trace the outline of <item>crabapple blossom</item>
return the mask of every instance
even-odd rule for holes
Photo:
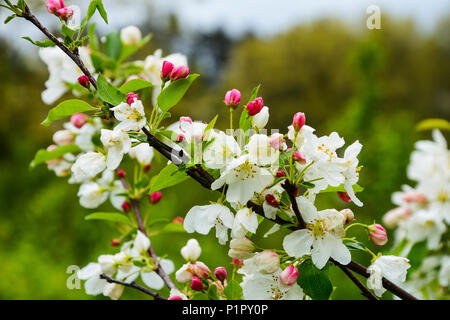
[[[106,167],[106,159],[104,155],[100,153],[94,152],[89,152],[80,156],[79,156],[74,164],[71,169],[72,173],[72,177],[75,182],[82,182],[93,178],[99,173],[103,171]]]
[[[197,240],[195,239],[189,239],[187,243],[181,250],[181,254],[183,258],[187,261],[196,261],[199,257],[201,253],[201,248]]]
[[[280,260],[279,255],[274,252],[270,250],[264,250],[264,251],[257,253],[254,257],[254,261],[257,267],[258,272],[265,274],[270,274],[275,272],[279,269],[280,265]]]
[[[369,226],[368,225],[368,230],[370,239],[372,240],[374,244],[378,246],[382,246],[387,243],[388,240],[387,233],[384,227],[379,224],[374,224]]]
[[[233,238],[242,238],[247,232],[256,233],[258,226],[258,221],[257,216],[255,212],[249,208],[245,207],[239,210],[238,210],[235,216],[233,223],[232,230],[231,234]]]
[[[120,130],[116,128],[113,130],[101,129],[101,135],[100,139],[103,144],[108,151],[107,152],[106,164],[108,169],[113,170],[117,168],[122,160],[124,154],[128,153],[131,147],[131,140],[126,132]]]
[[[263,129],[267,124],[269,119],[269,108],[266,106],[264,106],[259,113],[258,113],[253,117],[252,122],[252,126],[259,129]]]
[[[135,26],[131,25],[121,29],[120,34],[121,41],[126,45],[128,45],[132,46],[136,45],[140,42],[142,38],[142,34],[140,30]]]
[[[115,118],[121,122],[115,127],[115,130],[132,131],[139,131],[146,123],[146,119],[143,105],[141,101],[136,98],[130,106],[128,103],[121,103],[117,106],[111,109],[114,113]]]
[[[367,281],[368,288],[373,290],[375,294],[380,298],[386,290],[382,284],[382,278],[384,277],[389,280],[397,284],[404,282],[406,278],[407,269],[410,267],[409,260],[405,258],[390,255],[386,256],[382,256],[376,259],[367,270],[370,275]]]
[[[152,147],[151,147],[146,143],[141,143],[129,149],[129,156],[133,159],[135,159],[143,166],[149,165],[151,162],[154,156],[154,152]]]

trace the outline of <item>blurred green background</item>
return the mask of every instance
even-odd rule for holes
[[[154,32],[152,43],[134,58],[143,58],[159,47],[166,53],[178,50],[189,55],[190,69],[203,75],[193,86],[185,98],[174,110],[173,119],[185,114],[197,120],[209,121],[218,113],[221,117],[217,127],[224,130],[228,122],[227,111],[222,102],[226,90],[237,87],[247,99],[252,88],[261,83],[261,94],[270,110],[271,118],[267,127],[285,131],[296,111],[306,112],[308,124],[316,128],[318,135],[326,135],[335,130],[345,138],[347,145],[358,139],[364,145],[359,162],[364,166],[359,183],[366,188],[359,196],[364,203],[363,209],[351,205],[358,220],[363,222],[380,221],[380,217],[391,208],[390,194],[408,182],[405,171],[414,142],[420,138],[429,138],[429,132],[420,133],[414,130],[417,122],[424,118],[450,118],[450,82],[450,18],[442,18],[430,32],[422,33],[413,20],[393,18],[383,14],[381,30],[368,30],[363,27],[355,28],[341,19],[323,18],[308,22],[299,22],[285,31],[269,37],[260,37],[250,33],[231,38],[221,29],[190,35],[191,51],[185,53],[177,41],[184,37],[175,15],[169,17],[170,24],[159,25],[151,19],[139,26],[144,33]],[[8,39],[3,38],[0,43],[0,94],[2,98],[0,122],[0,280],[0,299],[90,299],[82,290],[69,290],[66,286],[68,265],[84,266],[104,253],[115,253],[118,249],[110,246],[110,240],[119,236],[112,223],[97,221],[85,221],[84,216],[91,212],[80,206],[76,195],[78,188],[55,176],[42,165],[30,172],[28,166],[36,151],[50,144],[52,133],[60,127],[58,123],[49,128],[38,125],[50,109],[39,98],[48,74],[44,64],[36,60],[37,51],[24,41],[21,45],[29,51],[29,55],[17,54],[21,47],[9,45]],[[206,204],[215,197],[193,180],[165,191],[162,201],[149,214],[154,218],[184,216],[193,205]],[[212,231],[209,236],[195,235],[203,249],[200,259],[213,268],[220,265],[230,268],[230,259],[226,257],[227,247],[218,245]],[[152,242],[157,253],[163,253],[175,261],[177,268],[183,263],[178,251],[192,235],[180,233],[153,236]],[[361,299],[360,293],[338,269],[331,268],[332,283],[339,288],[333,294],[334,299]],[[266,239],[261,236],[272,226],[264,222],[254,240],[261,246],[280,248],[283,232]],[[335,195],[322,196],[320,207],[343,208],[347,206]],[[148,298],[138,292],[126,289],[123,298]],[[27,22],[18,20],[0,28],[10,28]],[[152,170],[155,174],[164,161],[158,158]],[[353,255],[356,260],[367,265],[368,257]],[[360,24],[365,25],[363,11]],[[357,234],[361,239],[366,240],[364,234]]]

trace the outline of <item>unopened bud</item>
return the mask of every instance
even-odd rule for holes
[[[299,273],[297,268],[293,265],[288,265],[280,274],[280,281],[284,284],[288,286],[292,285],[297,282],[296,281],[298,277]]]
[[[347,208],[340,211],[343,215],[345,218],[345,223],[343,224],[347,224],[354,220],[354,214],[352,210],[348,208]]]
[[[279,169],[276,173],[276,176],[277,178],[286,177],[287,175],[285,171],[285,170],[280,169],[280,171]]]
[[[46,7],[48,12],[52,14],[56,14],[58,10],[64,8],[65,6],[64,1],[62,0],[48,0],[46,3]]]
[[[243,265],[243,263],[244,265],[243,260],[238,259],[234,258],[232,258],[232,263],[234,266],[238,266],[238,267]]]
[[[130,26],[123,28],[120,33],[121,40],[125,45],[129,45],[132,46],[136,45],[140,42],[142,38],[142,34],[140,30],[136,26],[130,25]]]
[[[292,156],[293,160],[297,162],[298,162],[303,165],[306,164],[306,159],[304,155],[300,152],[299,151],[295,151]]]
[[[270,140],[270,144],[273,149],[278,150],[282,150],[285,142],[285,140],[282,134],[278,133],[275,133],[271,135]]]
[[[197,291],[201,291],[203,288],[203,284],[200,278],[193,276],[191,281],[190,288],[193,290]]]
[[[398,207],[387,212],[383,217],[383,221],[386,226],[390,228],[392,228],[396,227],[399,222],[404,219],[410,216],[412,212],[410,208],[404,207]]]
[[[217,267],[214,272],[214,274],[218,280],[223,281],[227,278],[227,271],[225,267]]]
[[[226,105],[234,109],[240,102],[241,100],[241,95],[240,91],[236,89],[233,89],[228,91],[227,90],[224,101]]]
[[[124,201],[121,206],[121,207],[125,212],[129,212],[131,209],[131,203],[127,201]]]
[[[298,132],[303,127],[306,122],[305,114],[301,112],[297,112],[294,116],[293,119],[293,123],[292,123],[294,130]]]
[[[58,130],[60,131],[56,131],[53,136],[53,141],[58,145],[63,145],[72,144],[74,141],[73,133],[68,130]]]
[[[119,238],[115,238],[111,240],[111,246],[114,246],[115,247],[120,245],[121,244],[121,240]]]
[[[232,239],[230,242],[230,250],[228,251],[228,255],[232,258],[241,259],[245,259],[249,258],[253,256],[253,251],[255,247],[252,241],[245,237],[238,239]]]
[[[347,192],[337,192],[338,195],[341,200],[347,203],[353,202],[352,201],[350,197]]]
[[[183,224],[184,220],[184,218],[179,216],[175,217],[172,221],[173,224]]]
[[[132,104],[136,101],[134,100],[139,100],[139,96],[136,94],[132,92],[131,92],[127,94],[126,100],[127,104],[131,105]]]
[[[378,246],[382,246],[387,243],[388,240],[387,233],[384,227],[379,224],[374,224],[369,226],[368,227],[369,235],[374,244]]]
[[[57,15],[63,19],[64,21],[68,21],[73,15],[73,9],[69,7],[65,7],[58,10],[57,11]]]
[[[89,78],[85,75],[80,75],[82,76],[78,77],[78,83],[82,86],[86,88],[89,88],[90,86],[90,82]]]
[[[118,170],[117,171],[117,176],[121,178],[122,178],[126,176],[126,172],[124,170],[120,169]]]
[[[275,272],[279,269],[280,265],[280,260],[278,254],[270,250],[265,250],[261,252],[256,254],[254,260],[255,263],[259,272],[266,274],[270,274]]]
[[[149,199],[152,204],[156,204],[157,203],[161,200],[162,196],[162,192],[158,191],[157,191],[155,192],[154,192],[149,195]]]
[[[211,271],[210,270],[203,262],[197,261],[196,263],[191,265],[191,267],[193,274],[201,279],[203,279],[207,278],[211,275]]]
[[[147,172],[151,169],[152,165],[150,164],[148,164],[144,166],[144,172]]]
[[[281,204],[279,202],[273,194],[267,194],[265,197],[266,202],[271,206],[276,207],[277,207]]]
[[[174,68],[174,64],[169,61],[165,60],[164,59],[161,72],[161,76],[162,80],[167,81],[169,78],[171,73]]]
[[[190,71],[189,67],[187,65],[184,65],[180,66],[174,67],[170,74],[170,80],[173,81],[174,81],[185,78],[189,75]]]
[[[167,299],[169,300],[183,300],[182,297],[175,295],[176,296],[172,296]]]
[[[71,124],[77,128],[81,128],[87,121],[87,117],[85,114],[81,113],[76,113],[71,116]]]
[[[199,245],[198,241],[195,239],[190,239],[186,244],[181,250],[181,254],[184,259],[188,261],[196,261],[200,255],[201,253],[201,248]]]
[[[264,106],[263,98],[259,97],[254,100],[248,103],[246,107],[250,116],[253,116],[257,114],[261,111]]]
[[[183,141],[184,139],[184,135],[180,134],[177,136],[176,142],[179,143]]]

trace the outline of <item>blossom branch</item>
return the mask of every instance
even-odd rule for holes
[[[162,296],[161,296],[157,293],[150,290],[134,282],[129,283],[117,280],[109,277],[105,274],[100,274],[100,278],[105,280],[109,283],[113,283],[122,285],[124,286],[133,288],[145,293],[151,296],[156,300],[166,300],[168,299]]]
[[[338,265],[339,268],[350,278],[361,291],[361,294],[370,300],[378,300],[377,297],[374,296],[367,287],[362,284],[357,278],[349,269],[342,265]]]

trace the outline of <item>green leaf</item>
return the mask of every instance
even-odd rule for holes
[[[208,299],[211,300],[219,300],[219,295],[218,290],[216,285],[210,285],[209,289],[208,290]]]
[[[206,127],[204,131],[205,139],[203,140],[208,140],[210,131],[211,130],[213,129],[218,118],[218,115],[216,115]]]
[[[51,47],[56,45],[52,42],[52,41],[48,39],[43,41],[34,41],[29,37],[21,37],[24,39],[39,47]]]
[[[117,61],[120,57],[122,48],[122,44],[120,36],[120,32],[116,31],[113,31],[106,36],[105,45],[104,43],[105,54],[109,57]]]
[[[431,130],[433,129],[450,130],[450,122],[444,119],[434,118],[429,118],[431,119],[426,119],[421,121],[416,127],[416,130],[419,131]]]
[[[97,4],[97,9],[101,16],[105,22],[107,24],[108,24],[108,20],[107,13],[102,2],[102,0],[96,0]]]
[[[242,299],[243,291],[239,283],[235,280],[230,280],[232,281],[229,281],[223,292],[224,294],[228,299],[229,300],[238,300]]]
[[[412,247],[408,254],[407,258],[410,260],[411,268],[415,269],[419,267],[421,264],[424,258],[427,256],[428,252],[427,242],[425,241],[420,241],[422,242],[415,243]]]
[[[310,259],[305,261],[298,267],[299,275],[301,275],[297,278],[297,282],[304,291],[310,297],[315,300],[328,300],[333,290],[333,287],[329,279],[329,275],[328,264],[322,269],[320,270],[316,268]]]
[[[100,74],[98,77],[97,86],[98,84],[98,93],[100,97],[103,101],[113,105],[116,106],[120,104],[121,102],[125,100],[126,96],[126,95],[119,91],[116,87],[109,83],[107,79],[104,76]]]
[[[25,9],[26,4],[24,0],[18,0],[17,5],[18,8],[22,11],[26,10]]]
[[[123,61],[141,48],[151,40],[152,36],[150,33],[149,35],[148,35],[139,41],[139,43],[135,45],[128,45],[122,44],[122,50],[121,55],[119,59],[119,61]]]
[[[184,172],[179,170],[179,169],[175,164],[171,163],[162,170],[160,172],[153,180],[152,178],[151,187],[151,192],[159,191],[166,188],[176,185],[188,179],[190,177]]]
[[[260,84],[252,90],[251,95],[249,101],[249,102],[252,101],[257,98],[259,90],[261,86],[261,84]]]
[[[183,97],[195,79],[196,79],[200,76],[197,74],[190,74],[187,78],[178,80],[170,83],[169,86],[164,89],[160,94],[157,99],[158,105],[162,112],[167,111],[177,104]]]
[[[344,189],[344,184],[341,185],[336,187],[330,186],[329,186],[325,189],[321,191],[320,192],[320,193],[337,192],[346,192],[345,187]],[[365,189],[357,184],[354,184],[353,187],[354,192],[357,193],[361,192]]]
[[[76,31],[77,30],[74,30],[68,27],[67,25],[63,24],[62,23],[61,32],[62,34],[69,38],[72,38]]]
[[[71,99],[63,102],[59,104],[55,107],[50,110],[47,117],[41,124],[44,126],[49,126],[53,121],[61,119],[74,114],[88,111],[99,110],[98,108],[93,107],[85,101],[76,99]]]
[[[363,243],[359,242],[347,241],[342,242],[350,249],[353,250],[357,250],[365,252],[365,247]]]
[[[88,29],[89,43],[90,48],[95,51],[99,51],[99,41],[95,31],[96,24],[94,23],[92,23],[89,27]]]
[[[166,224],[161,230],[161,233],[165,233],[184,232],[182,233],[186,232],[182,224],[176,223],[168,223],[170,224]]]
[[[132,92],[153,86],[154,85],[150,82],[142,79],[133,79],[123,84],[119,89],[122,93],[126,94],[130,92]]]
[[[4,24],[6,24],[12,20],[13,19],[17,17],[17,16],[18,15],[14,14],[9,16],[4,20]]]
[[[68,153],[73,153],[81,151],[79,147],[78,146],[74,144],[69,144],[71,145],[66,145],[60,146],[55,149],[51,151],[48,151],[44,149],[40,149],[36,154],[34,158],[30,164],[30,167],[33,168],[42,163],[44,163],[47,161],[59,158],[65,154]]]
[[[131,222],[128,217],[120,213],[114,212],[98,212],[87,215],[84,220],[104,220],[116,222],[125,223],[131,225]]]

